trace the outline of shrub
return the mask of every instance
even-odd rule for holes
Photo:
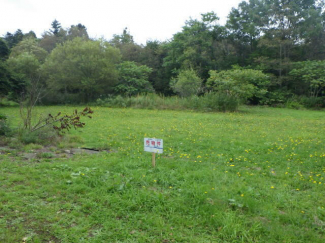
[[[325,107],[325,97],[301,97],[300,101],[302,105],[306,108],[311,109],[320,109]]]
[[[54,144],[60,140],[58,133],[52,128],[50,127],[44,127],[41,129],[37,130],[33,132],[26,130],[21,131],[19,138],[21,142],[22,142],[25,144],[32,144],[30,143],[37,144],[41,144],[45,145]]]
[[[7,118],[7,116],[0,114],[0,135],[8,136],[11,135],[12,131],[9,126]]]
[[[296,109],[298,110],[304,108],[304,106],[297,101],[293,100],[288,100],[285,105],[286,108],[292,109]]]
[[[289,75],[290,75],[296,79],[301,81],[309,86],[309,95],[313,97],[317,97],[321,95],[325,90],[325,60],[321,60],[323,61],[310,61],[298,62],[294,63],[294,69],[290,71]]]
[[[276,91],[269,92],[261,99],[259,103],[262,105],[275,106],[277,106],[285,104],[288,99],[294,95],[288,91],[278,90],[274,90]]]
[[[136,95],[140,93],[152,92],[154,91],[152,86],[148,79],[149,75],[153,70],[145,65],[138,65],[134,62],[126,61],[117,65],[119,73],[118,82],[114,89],[116,93],[123,94],[129,96]]]
[[[320,109],[324,107],[325,107],[325,97],[314,97],[298,96],[294,96],[286,100],[285,107],[293,109],[300,109],[304,108],[311,109]]]
[[[269,80],[269,76],[265,74],[258,70],[249,69],[245,69],[235,68],[236,69],[223,71],[218,72],[211,69],[209,73],[210,77],[207,81],[207,87],[217,92],[221,92],[231,96],[237,97],[245,101],[248,99],[253,98],[257,100],[261,99],[267,92],[267,88],[270,82]]]
[[[0,107],[3,106],[3,107],[10,106],[8,107],[18,106],[18,103],[15,102],[7,99],[8,98],[0,98]]]
[[[117,96],[113,99],[111,99],[110,98],[109,103],[112,105],[110,106],[123,108],[127,107],[127,98],[123,98],[123,97],[119,95]]]
[[[193,70],[182,70],[175,79],[172,80],[171,87],[176,94],[177,92],[180,96],[185,97],[189,97],[195,95],[197,95],[200,90],[201,84],[202,84],[202,80],[201,78],[197,76],[196,72]]]
[[[204,103],[204,107],[209,109],[212,110],[226,112],[226,111],[233,112],[238,110],[239,104],[239,100],[237,97],[229,95],[222,93],[207,93],[204,97],[205,101]]]

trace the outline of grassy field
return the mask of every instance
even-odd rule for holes
[[[15,150],[0,154],[0,242],[190,242],[325,242],[325,111],[301,111],[284,109],[247,107],[236,113],[197,113],[193,112],[98,108],[94,108],[94,119],[85,119],[86,128],[72,132],[80,147],[110,149],[110,153],[104,152],[91,155],[75,155],[70,158],[51,158],[47,156],[29,160],[21,158]],[[164,154],[157,155],[156,168],[151,167],[151,154],[143,151],[143,137],[164,138]],[[38,107],[38,113],[63,111],[71,112],[73,107]],[[17,124],[18,108],[1,108],[1,112],[10,116],[13,125]],[[27,145],[20,150],[31,150],[34,145]],[[58,149],[64,149],[64,144],[59,144]]]

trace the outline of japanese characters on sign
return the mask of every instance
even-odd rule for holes
[[[148,138],[144,138],[144,151],[149,152],[159,153],[163,153],[163,141],[162,139]]]

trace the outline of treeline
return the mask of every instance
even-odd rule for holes
[[[188,97],[195,95],[202,96],[207,93],[217,93],[252,104],[275,105],[291,102],[295,105],[303,105],[309,107],[325,107],[325,23],[324,2],[315,0],[252,0],[241,2],[237,8],[233,8],[229,14],[227,23],[223,26],[219,24],[217,15],[213,12],[202,14],[201,19],[188,19],[180,32],[176,33],[171,40],[163,42],[149,41],[144,45],[136,44],[126,28],[120,35],[114,35],[111,40],[89,38],[86,26],[79,24],[64,30],[56,19],[50,29],[43,34],[41,38],[37,38],[34,32],[24,33],[19,29],[14,33],[7,33],[0,41],[0,96],[17,101],[25,96],[38,95],[42,104],[69,103],[84,103],[102,100],[118,95],[129,97],[145,93],[156,93],[166,96],[177,95]]]

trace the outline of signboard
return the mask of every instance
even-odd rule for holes
[[[155,153],[159,153],[159,154],[163,153],[163,141],[162,139],[148,138],[144,138],[144,151],[149,152]]]

